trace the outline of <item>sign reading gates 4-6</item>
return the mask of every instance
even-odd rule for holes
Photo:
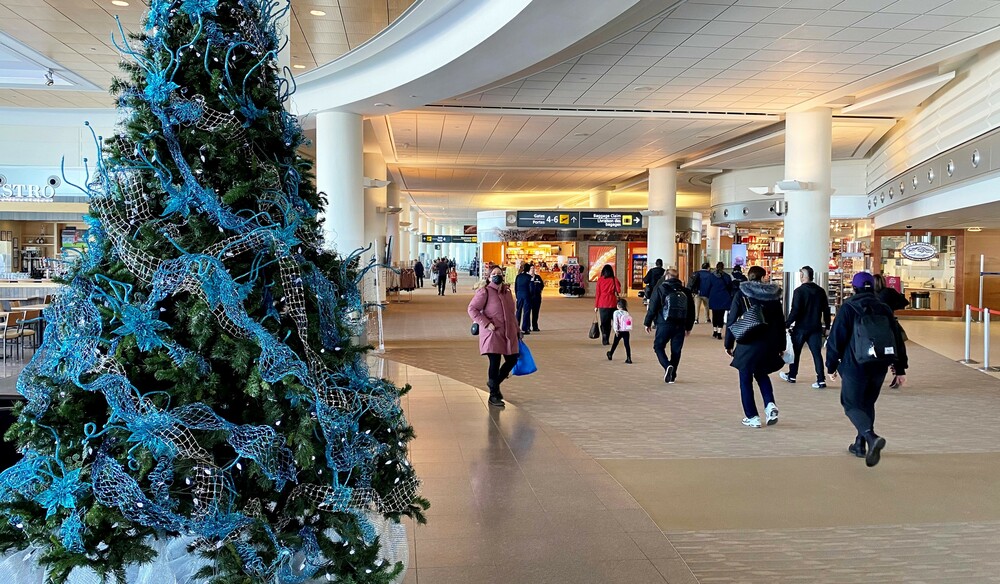
[[[939,252],[935,246],[928,243],[918,242],[914,242],[904,245],[900,251],[901,255],[906,259],[913,261],[928,261],[937,257]]]

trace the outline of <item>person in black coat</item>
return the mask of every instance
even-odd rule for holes
[[[883,274],[877,274],[873,276],[875,283],[874,289],[877,297],[891,309],[894,315],[896,311],[904,309],[911,304],[906,297],[894,288],[888,285]],[[903,386],[905,382],[905,368],[898,363],[890,366],[894,376],[890,384],[890,388],[897,389]],[[896,318],[896,323],[900,330],[904,343],[907,339],[907,335],[905,330]]]
[[[516,320],[519,324],[521,331],[525,334],[530,334],[531,290],[531,281],[532,277],[530,271],[532,267],[530,263],[524,262],[521,266],[521,272],[515,277],[514,287],[514,291],[516,299]]]
[[[885,439],[874,432],[875,406],[890,365],[886,362],[859,363],[852,346],[855,331],[865,314],[884,316],[894,339],[894,360],[891,364],[905,383],[905,369],[908,363],[902,332],[889,306],[880,301],[874,292],[875,280],[871,274],[860,272],[851,280],[855,294],[845,301],[833,325],[828,339],[826,363],[828,373],[842,377],[841,402],[847,416],[855,427],[857,435],[854,443],[847,450],[856,457],[865,457],[867,466],[871,467],[879,463],[881,451],[886,445]]]
[[[745,416],[742,423],[749,427],[760,428],[761,422],[753,392],[753,380],[757,381],[765,406],[766,425],[774,425],[778,420],[778,409],[775,403],[772,385],[769,374],[781,369],[784,365],[782,354],[786,348],[784,317],[781,301],[781,288],[775,284],[761,282],[766,272],[761,266],[753,266],[747,272],[748,280],[738,288],[732,302],[726,326],[725,345],[727,353],[733,357],[731,366],[738,369],[742,402]],[[753,306],[760,306],[764,322],[738,342],[732,332],[732,325]]]
[[[529,273],[531,277],[529,294],[531,332],[539,332],[538,320],[542,299],[542,295],[545,285],[543,280],[538,272],[538,268],[532,266]]]
[[[696,313],[693,293],[684,286],[678,278],[678,270],[671,268],[665,272],[664,280],[652,290],[644,322],[644,330],[648,335],[651,331],[651,326],[656,323],[656,333],[653,344],[653,350],[664,371],[664,382],[675,383],[685,337],[693,330]],[[668,319],[664,312],[667,296],[678,291],[686,295],[686,314],[681,318]],[[671,349],[671,356],[667,357],[665,349],[669,342]]]
[[[652,295],[653,289],[665,275],[666,271],[663,267],[663,260],[659,258],[655,260],[655,267],[648,270],[643,279],[645,294],[647,299]]]
[[[449,278],[449,272],[450,270],[448,262],[446,258],[441,258],[435,265],[437,281],[438,293],[441,297],[445,295],[445,286]]]
[[[826,384],[822,354],[823,336],[830,327],[830,318],[829,301],[826,291],[814,283],[814,269],[809,266],[803,266],[799,272],[801,285],[793,292],[792,306],[785,321],[785,327],[791,330],[791,338],[793,347],[794,361],[789,368],[789,372],[780,374],[781,379],[794,384],[799,368],[801,352],[804,346],[808,345],[813,358],[817,380],[811,387],[818,389],[826,388]]]
[[[419,289],[423,287],[424,280],[425,270],[424,266],[422,262],[418,260],[414,265],[414,269],[416,280],[416,285]]]

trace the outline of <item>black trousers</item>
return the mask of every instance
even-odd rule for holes
[[[842,367],[838,372],[842,378],[841,403],[847,416],[855,427],[859,437],[863,437],[869,432],[874,432],[875,410],[875,405],[878,398],[889,367],[885,365],[870,366]]]
[[[613,355],[621,341],[623,343],[626,353],[626,359],[631,361],[630,336],[630,331],[622,331],[617,333],[616,333],[610,352]]]
[[[416,275],[416,285],[418,288],[422,288],[424,283],[424,278],[422,275],[418,275],[417,277]]]
[[[602,338],[602,342],[604,345],[608,345],[610,341],[609,340],[612,330],[612,321],[615,310],[615,308],[598,308],[600,327]]]
[[[822,330],[808,331],[803,331],[793,330],[791,336],[793,347],[794,357],[794,361],[789,368],[789,377],[796,378],[799,369],[801,352],[804,346],[808,345],[810,351],[813,359],[817,378],[817,381],[825,381],[824,364],[821,353],[823,342]]]
[[[539,330],[538,323],[538,319],[540,308],[541,300],[531,301],[531,328],[534,332]]]
[[[516,305],[515,316],[521,330],[525,332],[530,331],[530,303],[528,298],[516,298]]]
[[[508,355],[503,355],[496,353],[486,353],[489,360],[488,381],[488,385],[490,392],[490,396],[499,399],[503,399],[503,395],[500,391],[501,382],[508,376],[516,363],[518,358],[518,354]]]
[[[712,322],[713,328],[725,328],[725,315],[726,309],[711,309],[712,318]]]
[[[674,370],[673,375],[676,376],[685,339],[685,331],[684,327],[670,323],[667,323],[657,326],[653,344],[653,350],[660,364],[665,370],[669,366],[673,366]],[[671,353],[669,359],[666,354],[666,347],[669,342]]]
[[[447,277],[439,275],[437,279],[438,295],[445,295],[445,288],[447,281]]]

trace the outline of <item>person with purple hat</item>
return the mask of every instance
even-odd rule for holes
[[[829,375],[842,378],[841,402],[847,416],[857,430],[856,440],[847,450],[855,456],[865,458],[867,467],[878,465],[886,440],[874,432],[875,405],[891,364],[905,370],[908,363],[901,331],[890,308],[878,299],[874,291],[875,281],[870,273],[860,272],[851,280],[855,294],[845,301],[831,329],[827,344],[826,366]]]

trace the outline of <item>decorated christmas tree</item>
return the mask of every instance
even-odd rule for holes
[[[93,180],[82,186],[91,197],[88,247],[68,264],[62,290],[45,313],[44,340],[16,383],[26,401],[7,439],[16,441],[24,459],[0,475],[0,543],[7,555],[0,574],[38,572],[48,581],[275,583],[395,581],[402,570],[398,522],[404,514],[422,521],[427,502],[417,495],[417,482],[405,450],[413,435],[401,412],[399,387],[369,375],[364,348],[351,340],[365,324],[357,284],[365,269],[354,254],[343,257],[323,250],[318,215],[326,203],[311,184],[311,163],[295,154],[304,141],[297,119],[282,107],[294,89],[275,63],[284,41],[277,24],[289,8],[286,0],[151,0],[143,31],[115,36],[124,57],[124,78],[113,83],[122,119],[115,135],[104,140]]]

